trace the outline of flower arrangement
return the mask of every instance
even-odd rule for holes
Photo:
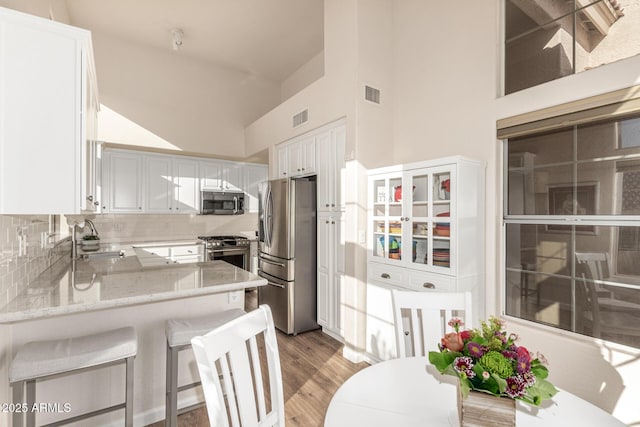
[[[505,396],[538,406],[543,400],[548,399],[557,393],[557,389],[547,379],[548,373],[544,356],[538,355],[535,359],[526,348],[515,344],[518,337],[514,334],[507,334],[503,329],[503,323],[495,317],[491,317],[487,322],[482,322],[481,329],[459,331],[463,321],[454,318],[448,323],[455,331],[444,336],[439,345],[440,351],[429,352],[429,361],[443,374],[458,376],[462,395],[466,398],[470,390],[482,392],[498,396]]]

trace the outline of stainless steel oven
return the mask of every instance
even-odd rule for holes
[[[249,271],[250,269],[250,240],[242,236],[199,236],[198,238],[205,242],[205,261],[222,260]]]

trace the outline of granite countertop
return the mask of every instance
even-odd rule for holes
[[[143,267],[131,245],[122,245],[110,244],[101,247],[98,253],[120,251],[123,256],[95,256],[91,259],[73,261],[68,258],[60,260],[44,272],[13,300],[0,310],[0,323],[8,323],[68,314],[210,294],[240,290],[247,288],[265,285],[266,280],[250,272],[222,261],[215,261]]]

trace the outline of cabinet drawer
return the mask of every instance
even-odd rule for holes
[[[456,286],[455,281],[452,277],[448,276],[422,272],[410,272],[409,284],[412,290],[421,291],[428,291],[432,290],[441,291],[456,291]]]
[[[375,263],[368,263],[368,281],[376,281],[382,283],[404,287],[408,287],[409,278],[406,270],[401,268]]]
[[[203,262],[203,256],[201,255],[183,255],[181,256],[174,256],[170,258],[172,262],[181,264],[192,263]]]
[[[138,258],[162,257],[170,257],[170,247],[135,247],[135,251]]]
[[[198,255],[203,253],[203,245],[186,245],[184,246],[176,246],[172,248],[171,255],[174,256],[181,256]]]

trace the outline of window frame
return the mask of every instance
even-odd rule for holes
[[[507,224],[555,225],[586,225],[612,227],[631,226],[640,228],[640,215],[573,215],[562,217],[555,215],[509,215],[509,162],[508,139],[517,136],[539,133],[543,130],[558,129],[598,121],[608,118],[621,121],[625,116],[640,115],[640,85],[630,88],[547,108],[542,110],[529,112],[497,121],[498,140],[501,144],[502,192],[501,216],[500,263],[500,311],[502,316],[532,327],[539,327],[557,333],[592,342],[596,341],[609,343],[625,347],[627,344],[611,341],[574,331],[576,322],[575,317],[575,310],[572,310],[571,330],[549,324],[507,314],[508,288],[507,276],[510,272],[507,266]],[[578,279],[576,275],[576,263],[574,259],[570,266],[570,276],[562,278],[570,280],[573,288]],[[611,247],[608,252],[616,257],[619,244],[618,232],[609,243]],[[576,235],[571,231],[571,246],[576,252]],[[617,107],[624,113],[607,115],[607,111],[615,112]],[[617,259],[611,258],[611,264],[617,271]],[[611,282],[615,286],[630,287],[620,283]],[[566,120],[568,115],[579,120]],[[570,303],[575,307],[575,300]],[[536,125],[541,125],[537,131]],[[622,278],[626,275],[616,275]]]

